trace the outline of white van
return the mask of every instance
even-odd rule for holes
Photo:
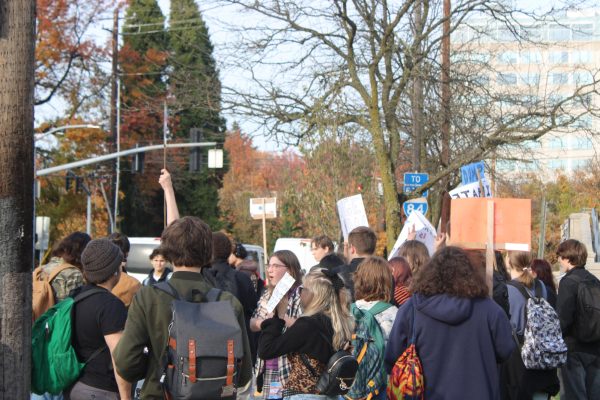
[[[274,251],[285,250],[290,250],[296,255],[299,260],[301,267],[305,273],[309,272],[310,268],[318,264],[311,251],[311,239],[301,238],[278,238],[274,247]]]
[[[149,257],[153,250],[159,247],[161,241],[160,237],[153,238],[151,237],[130,237],[130,251],[127,260],[127,270],[128,274],[134,277],[141,282],[146,278],[152,269],[152,266]],[[265,280],[265,272],[264,251],[262,247],[254,245],[243,244],[248,253],[247,259],[255,260],[258,264],[261,277]],[[167,267],[172,268],[169,264]]]

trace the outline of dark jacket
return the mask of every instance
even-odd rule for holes
[[[353,258],[349,264],[344,265],[334,268],[334,271],[340,275],[344,281],[346,286],[350,291],[354,301],[354,287],[353,276],[357,269],[359,265],[365,258]]]
[[[567,272],[560,282],[557,299],[557,311],[560,321],[562,333],[568,348],[569,352],[580,352],[595,355],[600,355],[600,343],[583,343],[578,341],[574,335],[574,328],[577,315],[577,296],[579,283],[572,277],[575,276],[585,280],[590,279],[596,279],[592,274],[583,267],[576,267]]]
[[[172,275],[172,271],[170,268],[166,267],[160,277],[157,281],[154,277],[154,270],[153,270],[149,273],[147,278],[145,278],[143,282],[142,281],[143,286],[150,286],[155,284],[161,282],[165,281],[170,278],[171,273]]]
[[[113,355],[118,373],[126,380],[130,382],[145,379],[142,391],[142,399],[163,399],[164,395],[159,382],[161,360],[164,355],[168,336],[168,327],[172,318],[171,305],[173,298],[166,293],[151,286],[141,288],[134,298],[130,307],[123,335],[115,349]],[[169,282],[182,296],[188,297],[194,289],[204,294],[212,287],[199,272],[175,271]],[[220,295],[220,301],[230,301],[243,331],[244,343],[244,353],[239,382],[239,386],[243,386],[250,380],[252,373],[252,366],[250,349],[247,337],[242,306],[233,295],[225,292]],[[148,347],[148,357],[144,355],[144,347]]]
[[[283,320],[276,317],[265,320],[261,325],[261,334],[258,349],[258,356],[264,359],[272,359],[286,354],[290,365],[290,373],[285,389],[288,395],[296,393],[306,393],[317,394],[315,386],[318,380],[309,370],[304,362],[309,362],[318,375],[322,373],[329,359],[334,353],[332,345],[333,329],[330,318],[322,314],[298,318],[294,324],[283,332],[285,324]],[[307,356],[303,363],[301,353]]]
[[[504,311],[490,298],[460,298],[444,294],[426,296],[416,293],[399,309],[390,336],[385,355],[385,368],[390,373],[396,361],[408,346],[413,326],[413,310],[416,309],[414,322],[416,339],[416,348],[422,364],[425,380],[425,398],[429,400],[446,399],[481,400],[500,398],[498,363],[508,359],[516,345],[512,337],[510,323]]]
[[[503,309],[510,319],[510,309],[508,296],[508,292],[505,278],[497,271],[493,271],[493,298],[496,303]]]

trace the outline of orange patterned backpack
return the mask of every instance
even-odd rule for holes
[[[415,342],[415,315],[416,311],[413,303],[413,310],[412,333],[410,342],[408,347],[401,355],[395,363],[389,378],[387,389],[387,398],[391,400],[423,400],[425,390],[423,370],[422,365],[417,353]]]

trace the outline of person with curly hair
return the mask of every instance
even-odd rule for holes
[[[398,311],[386,350],[385,359],[386,371],[390,373],[396,361],[408,347],[414,324],[415,345],[422,363],[425,387],[425,399],[500,399],[498,363],[508,359],[516,346],[512,336],[510,323],[505,313],[488,295],[488,290],[483,276],[471,263],[465,251],[457,247],[447,246],[436,252],[414,277],[410,287],[413,295]]]

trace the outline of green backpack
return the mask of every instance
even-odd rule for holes
[[[32,329],[32,342],[31,387],[32,392],[39,395],[46,393],[58,394],[76,382],[86,364],[107,348],[104,346],[94,352],[85,363],[80,362],[72,345],[72,330],[75,304],[95,294],[105,292],[105,290],[93,288],[78,295],[74,298],[68,297],[56,304],[36,320]]]

